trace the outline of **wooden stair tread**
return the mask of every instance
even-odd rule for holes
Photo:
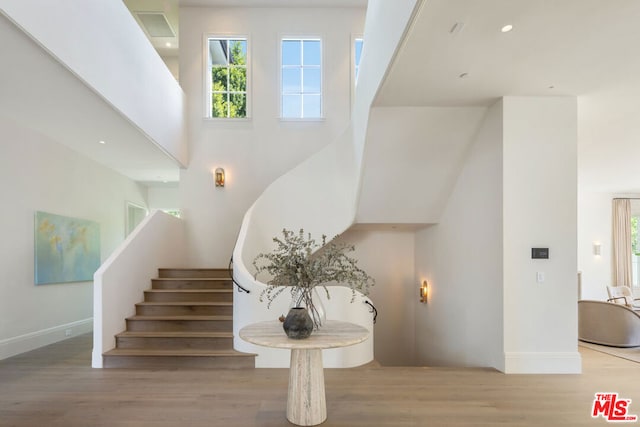
[[[232,293],[234,289],[149,289],[144,292],[161,293]]]
[[[116,335],[116,348],[103,353],[105,368],[162,369],[246,369],[255,367],[255,354],[239,352],[233,349],[232,315],[234,290],[231,275],[227,268],[214,269],[208,268],[186,268],[182,269],[159,269],[157,278],[151,278],[151,288],[144,291],[144,300],[135,304],[136,314],[126,318],[127,329]]]
[[[127,318],[127,320],[149,320],[147,321],[156,320],[217,320],[221,320],[225,321],[233,319],[233,316],[221,315],[206,316],[204,315],[193,315],[163,316],[134,315]]]
[[[214,350],[194,349],[172,350],[140,349],[123,349],[115,348],[103,354],[106,356],[157,356],[161,357],[172,356],[185,356],[208,357],[232,356],[233,357],[253,357],[256,355],[252,353],[243,353],[232,350]]]
[[[136,304],[136,305],[153,306],[189,306],[193,305],[204,306],[232,306],[233,304],[232,302],[228,302],[220,301],[222,302],[210,301],[178,301],[174,302],[168,301],[144,301]]]
[[[206,278],[198,277],[188,278],[190,277],[178,278],[173,277],[169,278],[154,278],[151,280],[158,281],[178,281],[176,282],[191,281],[195,282],[202,281],[230,281],[233,279],[230,277],[226,278],[222,277],[214,277]]]
[[[116,335],[116,337],[140,337],[163,338],[233,338],[233,332],[203,332],[193,331],[175,332],[167,331],[163,332],[151,331],[124,331]]]

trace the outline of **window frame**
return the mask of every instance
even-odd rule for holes
[[[352,38],[352,45],[351,43],[352,51],[352,65],[353,81],[354,87],[356,86],[360,68],[360,62],[362,58],[362,53],[364,46],[364,39],[362,35],[354,35]],[[361,43],[360,54],[360,61],[357,60],[357,49],[356,44],[358,41]]]
[[[324,37],[318,34],[293,35],[291,34],[280,34],[278,38],[278,77],[278,95],[279,99],[278,104],[278,116],[281,121],[325,121],[324,100],[324,68],[325,60]],[[285,117],[283,114],[283,98],[285,94],[283,84],[283,71],[285,67],[283,63],[283,41],[297,41],[301,42],[308,41],[318,41],[320,44],[320,63],[318,67],[320,72],[320,89],[319,93],[307,93],[307,95],[314,95],[319,94],[320,98],[320,115],[316,117],[304,117],[304,108],[302,105],[302,117]],[[293,66],[289,65],[287,68],[297,67],[301,69],[305,68],[303,56],[304,50],[301,53],[301,64]],[[302,79],[300,96],[304,98],[304,82]]]
[[[357,83],[357,72],[359,73],[360,64],[356,60],[356,43],[358,40],[362,41],[362,48],[364,48],[364,38],[363,34],[352,34],[351,37],[350,47],[351,57],[351,61],[350,74],[351,78],[350,82],[351,94],[351,104],[353,105],[355,98],[356,89]],[[363,58],[361,56],[360,60]]]
[[[251,37],[247,34],[228,34],[210,33],[204,35],[203,40],[203,86],[203,105],[204,119],[214,121],[241,122],[250,120],[252,116],[252,88],[251,55]],[[245,90],[246,96],[246,113],[245,117],[216,117],[212,116],[212,87],[211,70],[212,64],[209,46],[209,42],[212,40],[230,40],[228,41],[240,40],[246,42],[246,63],[245,67],[246,73],[246,86]]]

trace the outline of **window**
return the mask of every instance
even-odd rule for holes
[[[281,45],[281,118],[322,118],[322,67],[321,60],[322,56],[320,39],[283,39]]]
[[[208,38],[208,45],[209,58],[208,63],[208,71],[210,86],[210,96],[208,96],[208,111],[209,117],[218,118],[247,118],[247,40],[242,38]]]
[[[640,271],[640,244],[638,232],[639,216],[631,216],[631,238],[632,248],[631,253],[632,261],[632,286],[636,287],[640,285],[639,281]]]
[[[630,210],[629,213],[630,218],[631,246],[631,261],[632,281],[631,285],[634,287],[640,286],[640,235],[639,231],[640,221],[640,199],[629,199],[629,206]]]
[[[361,55],[363,46],[363,39],[361,38],[356,38],[354,41],[354,81],[356,85],[357,83],[359,72]]]

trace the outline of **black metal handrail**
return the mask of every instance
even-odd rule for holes
[[[233,256],[231,256],[228,267],[229,274],[233,283],[233,284],[237,286],[239,292],[245,292],[249,294],[250,292],[249,290],[245,288],[236,281],[233,275]]]
[[[374,313],[373,324],[376,324],[378,313],[377,309],[376,308],[370,301],[366,300],[365,299],[364,303],[370,306],[370,313]]]

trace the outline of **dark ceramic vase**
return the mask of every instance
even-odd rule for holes
[[[284,321],[283,328],[288,337],[294,339],[304,339],[310,336],[314,326],[313,321],[306,308],[300,307],[295,307],[290,309]]]

